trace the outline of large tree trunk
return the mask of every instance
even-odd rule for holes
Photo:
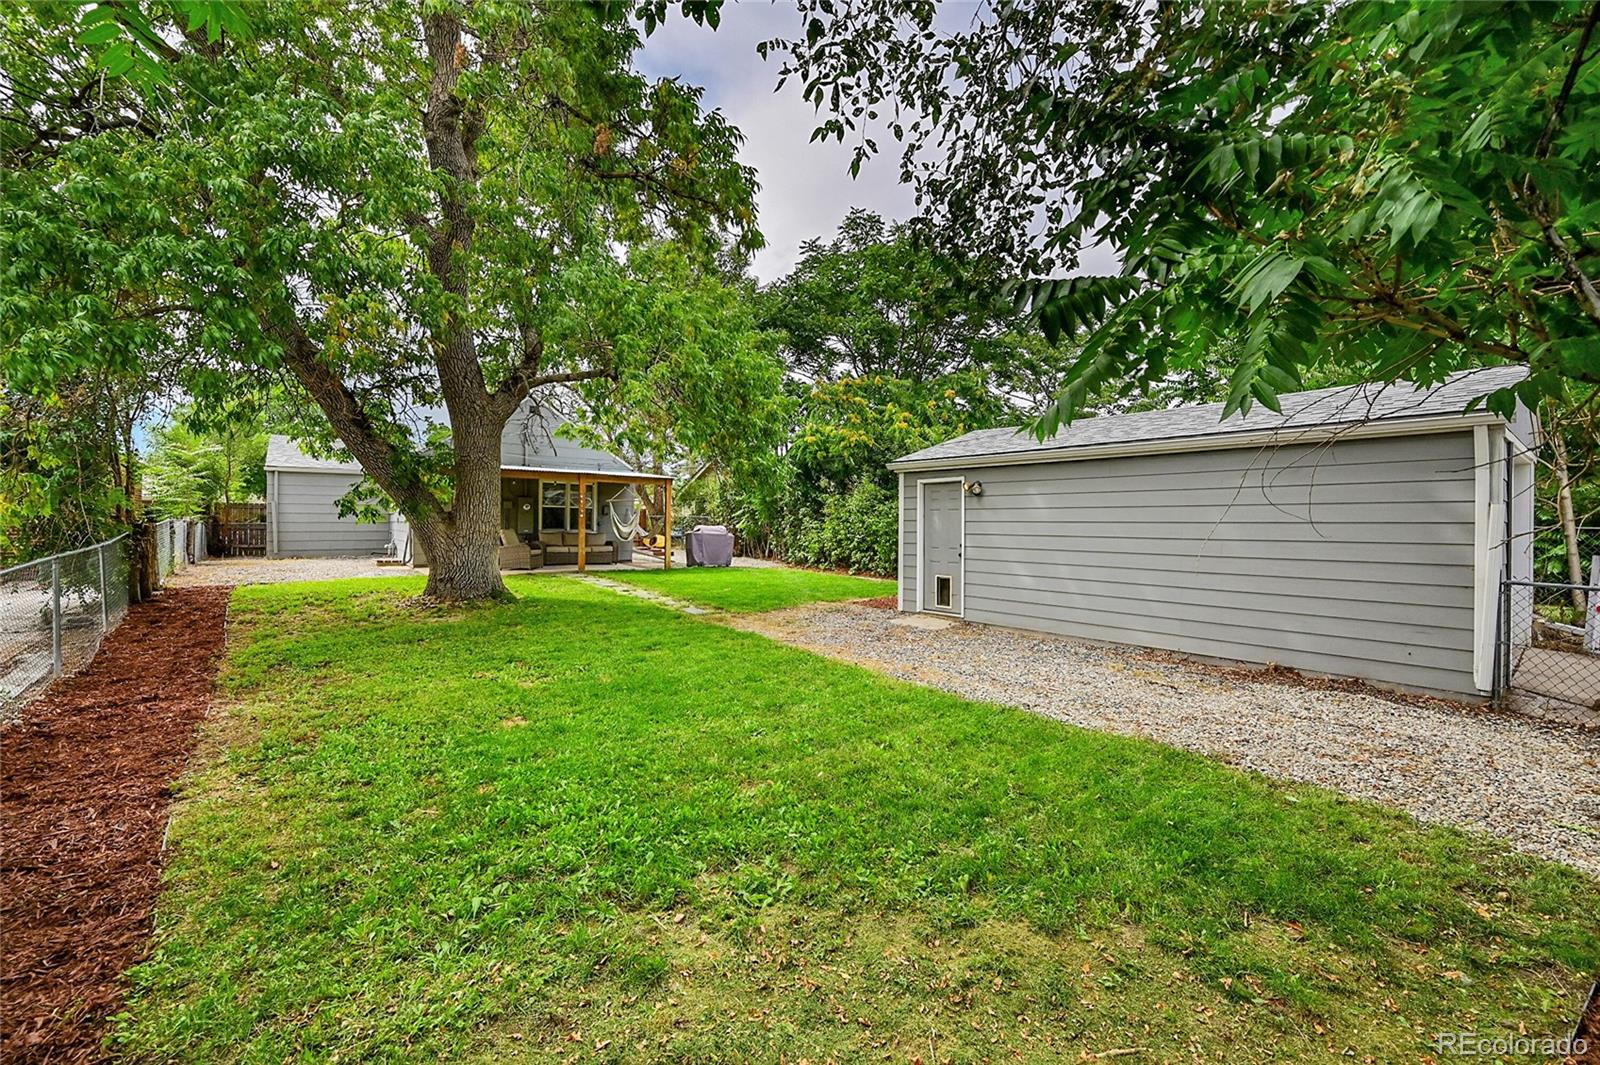
[[[428,555],[428,579],[424,595],[449,602],[507,596],[499,568],[500,484],[500,426],[482,410],[459,419],[453,430],[457,459],[452,507],[442,515],[413,519],[413,534],[419,536]]]
[[[424,596],[442,601],[457,602],[508,596],[499,570],[496,522],[473,521],[467,523],[434,519],[413,526],[413,534],[419,537],[427,553],[428,575]]]
[[[444,509],[395,445],[375,427],[367,411],[295,315],[295,294],[285,289],[281,305],[268,318],[273,333],[283,343],[286,365],[326,414],[333,429],[368,474],[401,507],[428,556],[429,574],[425,595],[455,602],[507,595],[499,573],[500,479],[500,433],[522,398],[538,387],[615,376],[612,367],[542,374],[543,338],[534,328],[518,326],[522,342],[520,358],[493,392],[488,390],[468,316],[452,312],[427,327],[442,400],[449,415],[456,462],[452,503]],[[472,250],[476,223],[469,206],[479,178],[476,145],[485,123],[482,106],[463,100],[456,87],[468,58],[457,13],[444,5],[424,15],[424,32],[432,70],[422,122],[430,166],[440,179],[438,218],[426,224],[428,268],[442,290],[465,308],[473,304],[466,264]]]

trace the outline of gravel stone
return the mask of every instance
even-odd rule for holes
[[[1521,851],[1564,862],[1600,878],[1600,733],[1440,700],[1336,689],[1260,670],[1213,667],[1168,655],[962,622],[938,632],[899,625],[895,611],[850,604],[815,604],[766,614],[729,616],[721,622],[884,673],[979,700],[1008,704],[1090,729],[1144,737],[1281,779],[1313,784],[1405,810],[1423,821],[1453,825],[1494,835]]]
[[[409,575],[420,572],[407,566],[379,566],[376,559],[371,557],[285,558],[241,557],[210,559],[183,567],[171,575],[165,583],[166,587],[186,587],[315,581],[359,577],[388,577]]]

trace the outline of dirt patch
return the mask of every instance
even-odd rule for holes
[[[171,786],[196,742],[196,725],[206,714],[220,660],[229,589],[209,587],[175,589],[131,610],[84,673],[64,679],[29,706],[22,721],[0,730],[5,763],[0,788],[0,924],[6,931],[0,949],[0,1060],[82,1062],[102,1059],[106,1020],[125,994],[122,975],[146,950],[158,886]]]
[[[857,601],[859,605],[881,609],[898,610],[899,604],[897,595],[888,595],[884,596],[864,599]]]

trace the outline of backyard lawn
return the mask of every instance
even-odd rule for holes
[[[1569,870],[1324,792],[1273,783],[1193,755],[925,690],[565,577],[513,578],[516,603],[418,611],[416,578],[242,588],[234,594],[225,693],[172,826],[172,856],[152,956],[138,968],[117,1039],[134,1056],[204,1060],[410,1060],[447,1054],[488,1061],[1052,1061],[1125,1050],[1114,1061],[1422,1060],[1436,1031],[1567,1033],[1600,957],[1600,885]],[[639,583],[727,610],[786,604],[812,594],[779,569],[629,575]]]
[[[667,570],[621,570],[607,573],[603,576],[704,607],[733,612],[765,611],[809,603],[878,597],[896,594],[896,582],[890,580],[786,567],[732,567],[724,569],[696,567]]]

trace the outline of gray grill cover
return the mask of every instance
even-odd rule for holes
[[[701,525],[696,527],[685,536],[686,557],[689,566],[726,567],[730,565],[733,551],[733,535],[723,526]]]

